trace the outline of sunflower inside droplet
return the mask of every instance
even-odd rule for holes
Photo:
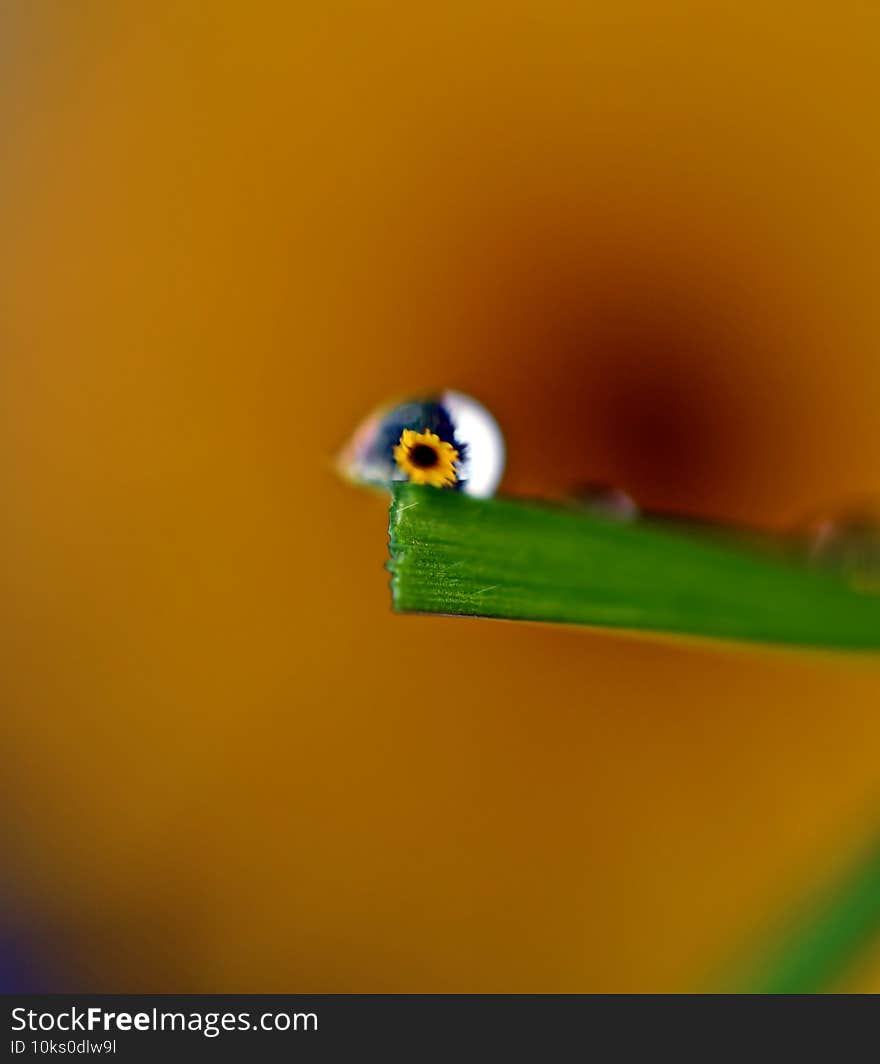
[[[404,429],[398,442],[393,451],[394,461],[411,482],[439,487],[448,487],[454,485],[458,479],[456,465],[459,455],[455,447],[429,430],[419,432],[409,429]]]
[[[436,473],[447,466],[440,462],[430,463],[437,452],[419,452],[405,457],[406,469],[394,458],[395,447],[400,446],[404,429],[419,435],[430,432],[449,445],[458,455],[452,459],[455,480],[442,485],[447,489],[478,497],[488,497],[495,493],[503,472],[505,454],[504,441],[499,426],[487,408],[468,395],[451,389],[436,393],[411,397],[386,404],[376,409],[361,422],[337,458],[337,469],[347,479],[360,484],[386,489],[393,483],[410,479],[409,468],[423,462]]]

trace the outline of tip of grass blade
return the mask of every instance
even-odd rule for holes
[[[671,528],[647,520],[626,524],[557,507],[509,499],[476,499],[457,493],[403,482],[393,485],[389,527],[391,587],[395,610],[552,622],[842,649],[880,649],[880,598],[856,593],[837,577],[735,545],[726,538]]]

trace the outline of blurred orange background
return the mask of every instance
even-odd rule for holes
[[[438,385],[470,390],[496,413],[509,439],[508,492],[556,497],[587,478],[622,484],[645,505],[781,529],[814,510],[880,492],[880,245],[877,63],[880,13],[873,4],[626,2],[218,4],[106,2],[7,4],[2,15],[4,164],[0,172],[3,483],[2,844],[7,914],[45,939],[66,968],[55,989],[187,991],[668,991],[692,989],[807,887],[842,861],[873,823],[880,772],[880,666],[868,659],[666,643],[549,627],[391,615],[387,584],[385,500],[336,481],[330,457],[375,402]],[[848,985],[880,989],[880,955]]]

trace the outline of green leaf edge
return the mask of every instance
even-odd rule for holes
[[[456,492],[403,482],[393,485],[389,521],[391,587],[394,609],[402,611],[596,626],[637,631],[851,650],[880,649],[880,597],[857,592],[836,574],[815,570],[778,552],[761,551],[741,545],[733,535],[712,534],[645,519],[626,524],[557,506],[507,498],[477,499]]]

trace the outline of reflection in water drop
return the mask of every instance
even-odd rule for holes
[[[338,458],[338,469],[348,479],[376,486],[387,486],[390,482],[412,479],[482,497],[494,495],[504,469],[505,449],[502,435],[496,421],[484,406],[463,393],[447,390],[436,395],[411,399],[381,407],[362,422]],[[446,463],[455,454],[453,474],[435,478],[424,472],[415,477],[412,471],[430,469],[435,464],[438,470],[446,470]],[[435,463],[430,462],[426,452],[430,447],[435,449]]]

